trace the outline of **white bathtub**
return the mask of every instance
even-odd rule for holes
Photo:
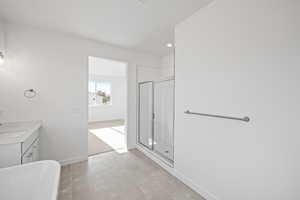
[[[22,165],[0,169],[0,199],[3,200],[56,200],[57,198],[60,174],[60,164],[55,161],[40,161]]]

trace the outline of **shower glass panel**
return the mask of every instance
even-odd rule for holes
[[[153,149],[153,143],[152,145],[153,137],[153,82],[142,82],[144,83],[139,83],[139,130],[138,139],[139,143],[146,147],[150,149]]]
[[[155,115],[154,122],[154,145],[153,150],[168,160],[173,161],[174,154],[173,141],[174,116],[174,80],[165,80],[167,81],[154,82],[154,111]]]

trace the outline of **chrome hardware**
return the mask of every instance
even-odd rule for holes
[[[249,120],[251,119],[247,116],[246,116],[242,118],[234,117],[226,116],[218,115],[210,114],[200,113],[192,112],[188,110],[187,110],[183,113],[188,114],[190,114],[203,116],[210,117],[222,118],[226,119],[237,120],[247,122],[251,121]]]

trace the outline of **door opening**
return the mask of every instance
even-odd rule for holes
[[[126,127],[127,105],[127,63],[113,60],[90,56],[88,59],[88,76],[89,74],[88,88],[88,155],[91,156],[107,152],[114,151],[118,153],[122,153],[127,151],[126,145],[127,139]]]

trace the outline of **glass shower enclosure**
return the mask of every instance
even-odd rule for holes
[[[138,143],[149,150],[161,157],[165,161],[169,163],[173,164],[174,156],[174,79],[167,79],[169,80],[155,81],[151,81],[143,82],[139,83],[139,103],[138,108],[139,112],[138,121]]]

